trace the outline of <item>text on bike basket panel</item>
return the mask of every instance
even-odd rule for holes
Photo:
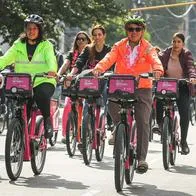
[[[158,81],[157,84],[157,90],[155,91],[160,92],[164,91],[163,90],[167,92],[167,91],[175,93],[177,93],[177,81]]]
[[[99,83],[98,79],[94,78],[82,78],[80,79],[79,90],[89,89],[98,90],[99,90]]]
[[[6,79],[6,90],[8,90],[14,87],[17,88],[23,89],[26,90],[31,90],[31,84],[30,86],[31,80],[29,77],[25,77],[24,75],[24,77],[10,76],[9,78],[9,75]]]
[[[109,86],[109,93],[114,93],[116,91],[120,91],[127,92],[131,93],[131,94],[135,92],[135,85],[134,80],[130,79],[110,79]]]

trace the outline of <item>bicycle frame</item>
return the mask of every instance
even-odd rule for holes
[[[87,99],[88,107],[88,113],[92,116],[93,116],[94,121],[95,119],[95,124],[93,134],[93,136],[92,149],[96,149],[98,148],[97,139],[97,132],[99,128],[100,114],[101,110],[100,106],[96,104],[96,99],[92,98],[94,97],[90,97]]]
[[[35,134],[36,122],[36,116],[41,115],[41,113],[34,104],[31,114],[31,120],[29,128],[28,128],[27,111],[27,105],[25,102],[22,107],[23,112],[22,113],[22,118],[24,122],[24,126],[23,129],[25,138],[24,141],[25,147],[24,156],[24,160],[26,161],[30,161],[32,156],[31,154],[30,141],[33,140],[34,140],[41,136]],[[46,148],[47,143],[46,140],[47,139],[43,139],[45,140],[43,148]]]

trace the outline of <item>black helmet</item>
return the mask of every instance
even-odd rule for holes
[[[145,21],[141,16],[137,15],[133,15],[128,17],[125,19],[125,30],[127,27],[127,25],[132,24],[136,24],[142,26],[144,29],[146,26],[146,22]]]
[[[43,18],[38,15],[34,14],[29,15],[24,21],[26,23],[24,24],[29,23],[34,23],[40,25],[42,25],[44,23]]]

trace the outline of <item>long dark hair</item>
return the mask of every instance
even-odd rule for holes
[[[96,50],[95,49],[95,44],[93,41],[89,46],[88,44],[89,52],[89,62],[93,63],[92,62],[94,61],[95,57]],[[93,34],[96,29],[100,29],[102,32],[104,36],[106,34],[106,30],[105,29],[102,25],[98,24],[97,24],[94,26],[93,27],[91,31],[91,36],[93,36]]]
[[[78,50],[77,39],[80,34],[86,35],[85,36],[88,41],[88,44],[92,43],[91,42],[91,40],[88,34],[84,31],[79,31],[76,35],[74,39],[73,44],[71,51],[71,52],[75,52],[73,51]]]

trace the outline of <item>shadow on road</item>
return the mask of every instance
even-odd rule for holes
[[[114,170],[114,161],[112,157],[104,156],[102,161],[101,162],[97,162],[96,160],[92,162],[91,163],[89,167],[102,170]]]
[[[169,171],[173,173],[179,173],[189,175],[196,175],[196,167],[194,167],[187,165],[182,165],[178,166],[175,166],[171,168],[170,169]]]
[[[119,195],[130,196],[130,195],[139,196],[193,196],[193,195],[182,192],[176,191],[167,191],[162,189],[158,189],[157,186],[148,184],[137,183],[133,183],[130,187],[123,189],[123,191],[119,193]]]
[[[43,173],[42,175],[28,178],[20,177],[16,182],[10,181],[10,184],[23,187],[24,186],[34,188],[39,188],[56,189],[62,188],[69,189],[74,189],[76,190],[87,189],[90,187],[85,185],[80,182],[76,181],[68,181],[64,179],[61,178],[61,176],[46,174]]]

